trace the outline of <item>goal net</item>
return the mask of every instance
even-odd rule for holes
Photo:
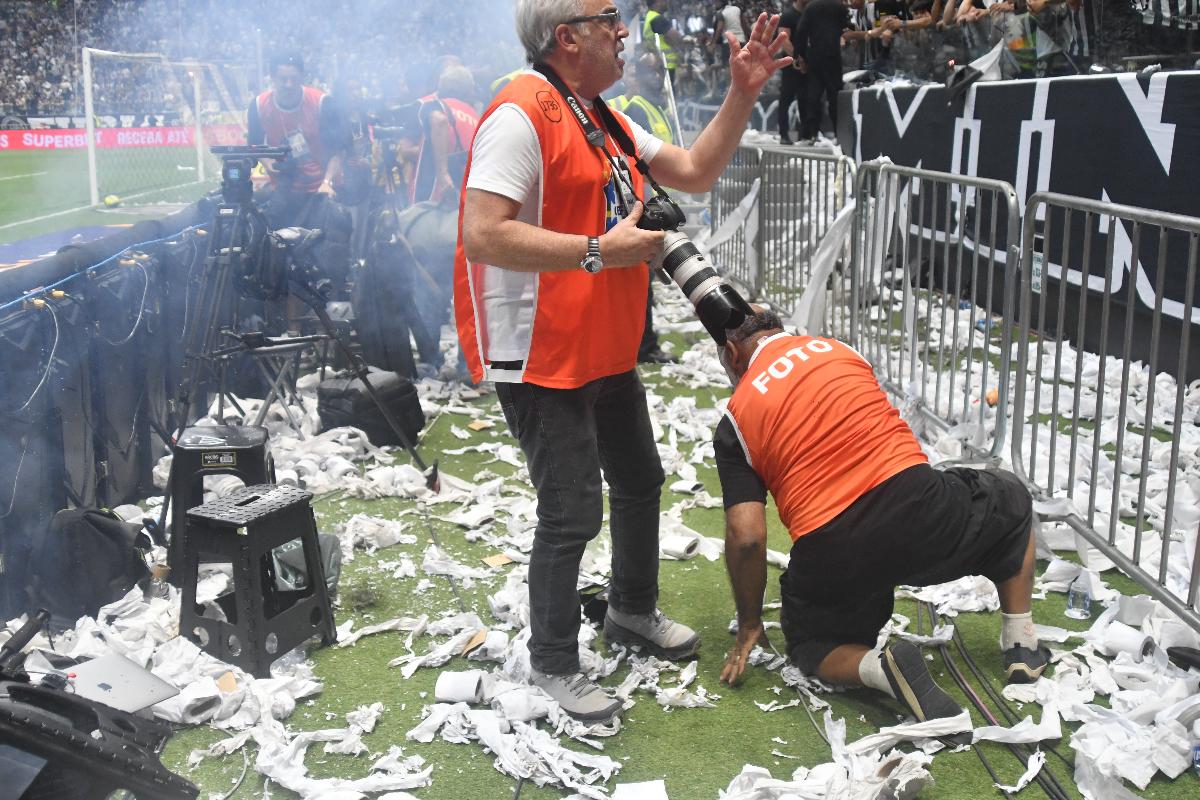
[[[244,143],[247,80],[239,72],[207,62],[171,61],[159,54],[133,54],[83,48],[82,60],[90,200],[93,205],[119,203],[123,205],[185,204],[193,201],[220,182],[220,161],[209,152],[211,145]]]

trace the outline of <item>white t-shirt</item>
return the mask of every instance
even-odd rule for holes
[[[725,6],[721,12],[723,18],[726,31],[734,34],[740,44],[744,45],[747,39],[746,34],[742,26],[742,14],[741,10],[738,6],[731,3]]]
[[[534,127],[523,111],[516,104],[506,104],[493,112],[478,129],[473,142],[471,166],[467,181],[467,188],[486,190],[522,203],[518,220],[537,225],[540,206],[538,199],[542,183],[542,157],[539,142]],[[620,112],[613,111],[630,125],[638,151],[646,162],[650,164],[664,143]],[[608,150],[615,155],[620,152],[609,139]]]

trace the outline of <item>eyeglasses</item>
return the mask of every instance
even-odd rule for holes
[[[583,16],[571,18],[560,24],[570,25],[596,21],[601,22],[610,29],[615,29],[621,22],[620,11],[613,10],[608,12],[587,16]]]

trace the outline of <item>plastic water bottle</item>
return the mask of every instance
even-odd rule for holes
[[[1192,736],[1193,743],[1192,756],[1193,769],[1198,778],[1200,776],[1200,718],[1193,723]]]
[[[1071,583],[1068,588],[1067,607],[1064,613],[1069,618],[1080,620],[1089,619],[1091,615],[1090,611],[1091,599],[1086,583],[1079,582],[1085,577],[1081,572]]]

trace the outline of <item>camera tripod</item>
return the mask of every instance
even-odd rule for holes
[[[307,258],[309,246],[318,240],[321,233],[293,227],[273,233],[263,212],[254,203],[250,174],[259,158],[286,159],[291,154],[288,147],[212,147],[223,160],[221,193],[223,202],[217,207],[198,298],[185,330],[184,374],[175,401],[177,428],[170,441],[174,442],[191,420],[194,396],[206,379],[216,379],[220,396],[226,397],[223,366],[231,353],[217,347],[218,337],[230,327],[222,324],[222,311],[236,286],[267,300],[286,298],[289,287],[314,311],[328,339],[334,340],[386,421],[424,475],[429,489],[438,488],[437,464],[427,466],[404,431],[376,393],[367,376],[366,365],[340,337],[325,308],[324,298],[318,289],[320,272]],[[176,464],[173,460],[155,534],[157,543],[162,545]],[[233,397],[229,397],[234,408],[241,411]]]

